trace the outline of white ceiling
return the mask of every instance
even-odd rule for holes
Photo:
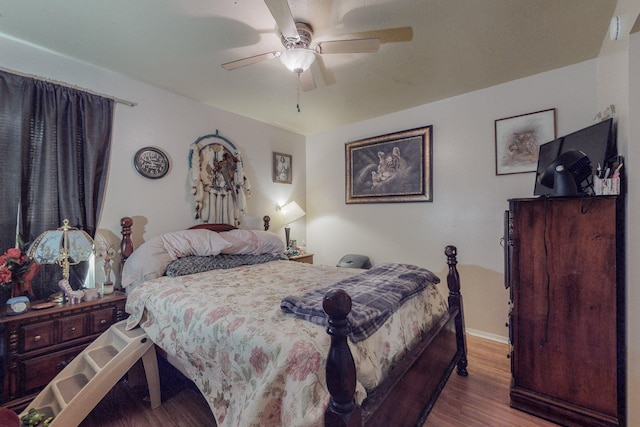
[[[231,71],[224,70],[220,65],[240,58],[283,49],[276,24],[263,0],[0,0],[0,33],[132,77],[220,108],[303,134],[326,130],[598,57],[617,0],[289,0],[294,18],[310,23],[314,30],[314,42],[335,39],[344,34],[397,27],[412,26],[412,41],[382,44],[377,53],[323,55],[324,64],[334,73],[335,84],[326,85],[316,63],[312,67],[318,88],[300,94],[301,112],[297,112],[297,78],[275,58]]]

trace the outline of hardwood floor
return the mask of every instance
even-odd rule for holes
[[[423,427],[472,427],[476,426],[507,427],[550,427],[556,425],[509,407],[509,386],[510,380],[509,361],[506,356],[508,349],[507,345],[469,336],[468,341],[469,377],[460,377],[454,373],[451,377]],[[164,426],[171,427],[216,426],[206,402],[197,389],[161,359],[162,405],[154,411],[150,409],[143,390],[129,388],[125,382],[120,382],[91,413],[82,423],[80,427],[129,427]]]
[[[510,362],[507,358],[508,350],[508,345],[472,336],[467,336],[469,377],[461,377],[453,372],[423,427],[447,427],[452,426],[477,427],[549,427],[558,425],[509,407]]]

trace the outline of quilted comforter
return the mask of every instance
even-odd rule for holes
[[[324,368],[330,340],[323,327],[282,312],[279,304],[285,296],[305,293],[337,282],[361,272],[355,269],[338,268],[284,261],[275,261],[262,264],[212,271],[177,277],[162,277],[139,284],[130,292],[127,303],[128,327],[142,326],[153,341],[170,355],[180,360],[183,367],[208,401],[218,426],[321,426],[329,397],[325,382]],[[358,344],[350,343],[358,371],[357,399],[360,404],[366,397],[366,390],[375,387],[394,364],[446,311],[446,303],[434,284],[429,284],[424,291],[407,301],[371,336]]]

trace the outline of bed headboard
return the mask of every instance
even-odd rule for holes
[[[121,228],[121,233],[122,237],[120,246],[121,252],[121,265],[124,265],[124,263],[134,250],[133,243],[131,237],[131,231],[133,224],[132,218],[128,217],[123,217],[120,222]],[[228,224],[222,224],[202,223],[189,227],[189,229],[206,229],[217,232],[221,232],[236,229],[235,226]],[[263,218],[264,231],[268,231],[270,227],[270,216],[266,215]]]

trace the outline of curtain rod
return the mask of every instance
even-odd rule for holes
[[[86,89],[76,85],[53,79],[43,77],[37,75],[20,72],[2,67],[0,67],[0,70],[3,71],[14,74],[19,75],[23,77],[34,78],[34,79],[47,82],[82,91],[86,92],[90,94],[100,96],[111,99],[115,102],[132,107],[136,106],[137,103],[102,93]]]

